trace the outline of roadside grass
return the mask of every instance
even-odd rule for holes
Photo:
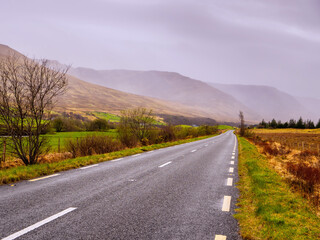
[[[240,191],[240,196],[238,203],[237,213],[235,216],[239,223],[241,236],[245,239],[257,240],[264,239],[287,239],[289,240],[320,239],[320,219],[310,204],[297,193],[292,192],[289,186],[270,166],[265,156],[259,153],[256,147],[243,138],[239,137],[239,174],[240,180],[237,187]]]
[[[217,135],[211,135],[188,139],[181,140],[177,141],[151,145],[147,146],[133,148],[124,150],[100,155],[96,155],[69,159],[58,162],[50,163],[38,164],[27,166],[23,166],[15,167],[7,169],[0,170],[0,185],[12,183],[23,180],[26,180],[47,175],[53,174],[58,172],[77,168],[82,167],[88,165],[111,160],[136,154],[176,145],[200,140],[212,137]]]

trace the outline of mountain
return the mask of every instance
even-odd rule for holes
[[[310,117],[317,123],[320,118],[320,99],[305,97],[297,97],[297,100],[307,108],[309,112],[311,112],[314,114]]]
[[[302,101],[296,97],[288,94],[277,89],[273,87],[267,86],[245,85],[232,84],[228,84],[208,83],[212,86],[223,91],[227,92],[260,115],[266,120],[270,120],[274,118],[278,120],[287,121],[292,118],[297,119],[301,116],[306,119],[307,118],[315,119],[318,114],[315,114],[315,112],[308,109],[308,103]]]
[[[172,115],[196,118],[200,117],[207,118],[211,118],[215,117],[200,109],[173,102],[127,93],[90,83],[81,80],[73,76],[67,75],[69,82],[67,91],[63,96],[59,97],[59,101],[55,111],[98,111],[119,114],[121,110],[132,108],[141,107],[152,109],[155,113],[160,114]],[[0,45],[0,58],[3,58],[9,55],[13,54],[22,56],[23,55],[5,45]],[[66,66],[62,65],[55,61],[56,62],[50,62],[51,66],[60,69]]]
[[[151,109],[158,114],[179,115],[191,117],[207,117],[208,115],[200,110],[180,104],[170,102],[123,92],[83,81],[75,77],[69,75],[68,77],[69,83],[67,92],[60,98],[57,110],[64,111],[62,110],[77,111],[98,111],[119,114],[121,110],[132,108],[143,107]]]
[[[231,96],[201,81],[197,80],[172,72],[150,71],[111,70],[97,70],[86,68],[71,68],[70,74],[86,81],[92,83],[126,92],[155,98],[174,102],[196,108],[206,113],[210,116],[220,121],[238,121],[238,114],[241,109],[245,114],[248,121],[257,121],[261,119],[259,115]]]
[[[23,56],[22,54],[6,45],[0,44],[0,58],[2,58],[10,55]]]

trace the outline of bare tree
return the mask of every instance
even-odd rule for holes
[[[152,110],[148,110],[145,108],[135,108],[137,109],[132,109],[126,110],[121,112],[119,131],[120,136],[126,145],[132,145],[128,142],[133,142],[134,144],[134,139],[141,142],[145,139],[148,139],[151,130],[155,121],[155,119],[152,113]]]
[[[244,136],[245,134],[245,125],[244,116],[242,111],[239,112],[240,126],[240,136]]]
[[[12,55],[5,58],[0,61],[0,120],[4,125],[8,134],[11,138],[11,142],[13,151],[26,165],[37,163],[39,156],[46,151],[47,142],[46,138],[40,135],[47,129],[51,119],[51,111],[55,103],[57,97],[65,92],[67,84],[66,73],[68,69],[60,70],[50,68],[47,60],[33,60],[23,56]]]

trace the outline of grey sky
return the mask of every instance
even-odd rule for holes
[[[201,80],[213,82],[270,85],[299,96],[310,96],[320,98],[320,0],[315,0],[0,0],[0,43],[5,44],[31,57],[54,59],[64,63],[98,69],[158,70],[173,71]]]

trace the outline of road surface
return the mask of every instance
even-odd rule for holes
[[[236,139],[232,131],[212,138],[118,159],[60,173],[42,178],[19,182],[13,186],[8,185],[0,186],[0,239],[112,239],[201,239],[239,239],[237,222],[232,216],[238,192],[234,185],[238,181],[237,170],[237,144]]]

